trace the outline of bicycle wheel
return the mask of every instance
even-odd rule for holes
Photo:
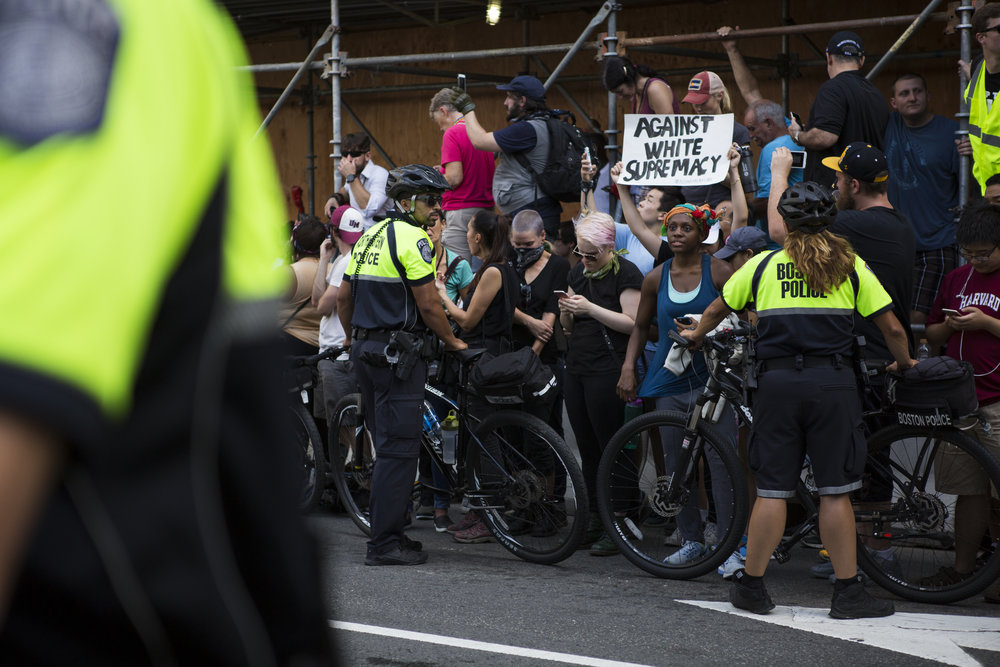
[[[371,437],[365,427],[360,394],[356,393],[343,397],[335,406],[329,436],[330,469],[340,502],[344,510],[365,535],[370,535],[369,503],[372,477],[375,461],[375,454]]]
[[[288,404],[292,417],[293,436],[299,458],[299,467],[301,474],[301,492],[299,500],[300,509],[306,511],[316,508],[325,490],[325,461],[321,437],[311,415],[305,407],[293,397]]]
[[[977,441],[956,428],[936,428],[894,425],[880,430],[869,439],[865,486],[855,496],[855,513],[859,535],[858,554],[861,568],[878,584],[902,598],[925,603],[948,603],[965,599],[986,589],[1000,574],[1000,548],[987,529],[991,514],[994,524],[997,520],[997,491],[1000,487],[1000,462]],[[982,493],[967,493],[977,486]]]
[[[700,453],[683,480],[672,479],[672,452],[663,447],[679,440],[677,429],[682,433],[688,419],[684,413],[673,411],[655,411],[628,421],[612,438],[605,449],[597,472],[597,502],[602,521],[608,533],[628,560],[645,571],[658,577],[672,579],[690,579],[713,571],[731,555],[745,530],[749,513],[749,499],[747,483],[735,448],[709,423],[699,423],[697,444],[701,444]],[[694,513],[693,521],[700,522],[697,506],[690,506],[699,494],[699,473],[710,469],[710,479],[706,476],[706,491],[714,499],[718,542],[714,547],[704,547],[699,555],[694,548],[677,564],[666,560],[676,553],[680,557],[678,545],[664,543],[676,520],[684,521]],[[680,510],[687,508],[683,518]]]
[[[585,528],[588,503],[582,473],[578,463],[563,441],[551,427],[532,415],[512,410],[502,410],[489,416],[473,428],[466,459],[468,494],[471,504],[480,514],[500,544],[517,556],[529,562],[548,564],[559,562],[574,553]]]

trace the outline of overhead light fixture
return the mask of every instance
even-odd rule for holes
[[[499,22],[501,15],[501,4],[500,0],[490,0],[487,7],[486,14],[486,22],[491,26],[495,25]]]

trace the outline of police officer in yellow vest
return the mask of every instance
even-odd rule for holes
[[[891,299],[861,259],[856,256],[847,241],[827,231],[837,210],[832,193],[812,182],[794,184],[782,194],[778,208],[788,232],[783,250],[754,257],[731,277],[696,327],[681,333],[697,345],[728,314],[755,302],[758,319],[757,363],[759,367],[758,388],[753,397],[754,420],[749,445],[749,464],[756,477],[757,497],[750,520],[745,570],[737,571],[729,598],[735,607],[767,614],[775,606],[763,585],[764,570],[785,529],[786,499],[794,497],[805,455],[810,456],[820,497],[820,534],[831,556],[837,579],[829,615],[835,618],[883,617],[895,611],[891,602],[870,597],[857,574],[855,524],[849,493],[860,487],[866,452],[853,359],[853,312],[874,320],[883,333],[900,371],[916,363],[909,357],[905,333],[892,311]]]
[[[297,471],[285,438],[276,311],[286,275],[272,268],[281,251],[285,213],[267,140],[252,140],[260,118],[242,44],[224,9],[207,0],[4,0],[0,5],[0,313],[0,512],[0,663],[24,665],[328,665],[328,631],[314,549],[296,507]],[[150,63],[152,45],[163,58]]]
[[[451,188],[442,175],[426,165],[414,164],[391,170],[385,191],[396,206],[383,221],[375,224],[357,241],[338,296],[338,313],[353,342],[351,354],[361,390],[366,423],[373,435],[376,458],[369,505],[371,526],[365,565],[415,565],[428,560],[419,543],[408,539],[403,532],[405,515],[417,469],[420,441],[426,362],[436,334],[449,350],[466,349],[466,344],[455,337],[446,318],[434,284],[433,251],[425,230],[435,209],[440,216],[441,193]]]
[[[972,21],[972,32],[982,48],[983,58],[972,67],[970,78],[964,96],[969,106],[969,139],[972,149],[973,160],[972,173],[985,194],[985,181],[1000,171],[1000,104],[993,108],[1000,90],[1000,24],[1000,3],[987,3],[975,12]]]

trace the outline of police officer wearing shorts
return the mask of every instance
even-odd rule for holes
[[[351,356],[361,391],[365,419],[374,441],[376,457],[369,505],[371,526],[365,565],[415,565],[428,560],[419,543],[404,537],[404,519],[417,469],[420,441],[426,361],[436,344],[435,333],[449,350],[464,349],[467,345],[453,335],[435,288],[432,247],[425,231],[433,211],[440,213],[441,193],[451,188],[440,173],[426,165],[414,164],[391,170],[385,191],[396,206],[384,220],[375,224],[357,241],[338,296],[338,312],[352,346]]]
[[[883,617],[894,612],[893,603],[870,596],[857,575],[854,515],[849,493],[860,487],[866,456],[860,400],[854,373],[853,313],[872,319],[882,332],[900,370],[916,363],[909,357],[906,334],[893,313],[891,299],[867,265],[855,254],[847,241],[827,231],[837,211],[832,193],[810,181],[793,185],[782,194],[778,208],[789,231],[783,249],[754,257],[728,280],[720,297],[710,305],[696,329],[682,332],[696,344],[728,314],[755,302],[758,316],[756,363],[758,388],[753,396],[754,421],[748,451],[750,467],[756,477],[757,495],[748,530],[748,546],[745,570],[737,571],[729,598],[734,606],[757,613],[767,613],[775,607],[763,584],[764,571],[785,527],[786,499],[794,497],[805,455],[810,457],[820,497],[820,533],[832,559],[836,580],[830,615],[835,618]]]

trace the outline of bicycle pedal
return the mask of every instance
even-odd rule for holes
[[[776,548],[772,556],[773,559],[780,564],[784,564],[790,561],[791,555],[788,550],[780,546]]]

